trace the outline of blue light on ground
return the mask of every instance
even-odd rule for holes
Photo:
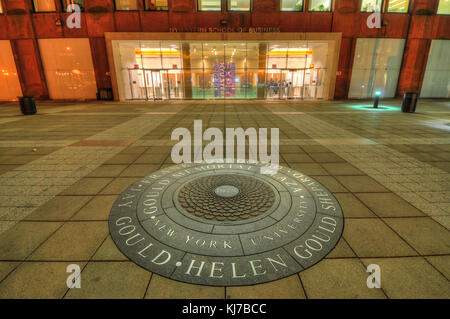
[[[383,104],[384,105],[379,106],[376,108],[373,107],[373,104],[351,104],[346,106],[348,107],[348,108],[356,110],[367,111],[379,112],[388,111],[399,111],[401,107],[397,106],[391,106]]]

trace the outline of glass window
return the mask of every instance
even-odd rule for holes
[[[0,100],[12,100],[17,98],[17,96],[21,96],[22,94],[21,88],[16,68],[16,65],[11,47],[10,40],[0,40]]]
[[[154,11],[167,11],[168,9],[168,0],[145,0],[145,10]]]
[[[56,12],[56,9],[54,0],[33,0],[34,13],[35,12]]]
[[[309,5],[309,11],[331,11],[332,1],[333,0],[310,0]]]
[[[439,14],[450,14],[450,0],[440,0],[437,12]]]
[[[427,64],[420,95],[421,97],[434,98],[450,98],[450,56],[448,53],[450,49],[450,40],[432,40],[432,42],[429,53]]]
[[[84,9],[84,0],[62,0],[63,11],[67,11],[67,7],[72,4],[74,4],[79,5],[82,10]]]
[[[137,0],[115,0],[115,9],[118,11],[129,11],[138,10],[138,5]]]
[[[361,12],[381,12],[382,0],[362,0],[361,5]]]
[[[388,2],[388,6],[387,11],[393,13],[407,13],[409,8],[409,0],[389,0]]]
[[[97,88],[90,46],[88,38],[65,38],[63,39],[38,39],[41,56],[50,96],[51,99],[96,99]]]
[[[292,98],[321,99],[329,96],[329,81],[331,76],[327,70],[329,41],[250,42],[218,41],[203,42],[183,41],[135,41],[113,40],[112,45],[118,84],[118,92],[121,100],[142,100],[198,98],[219,99],[248,98],[291,99]]]
[[[221,11],[221,0],[198,0],[198,11]]]
[[[281,0],[281,8],[280,6],[281,11],[303,11],[303,0]]]
[[[227,9],[231,11],[250,11],[251,4],[251,0],[228,0],[227,3]]]
[[[405,39],[392,39],[370,38],[358,38],[356,45],[349,92],[349,98],[362,98],[362,99],[374,97],[374,92],[381,89],[383,97],[394,97],[396,92],[398,78],[402,61]]]

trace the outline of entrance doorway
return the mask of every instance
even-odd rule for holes
[[[259,40],[239,41],[217,40],[203,41],[183,39],[173,40],[112,40],[111,44],[115,68],[114,79],[117,85],[114,97],[123,100],[147,100],[152,101],[178,99],[309,99],[328,99],[334,95],[332,77],[337,64],[336,44],[340,34],[335,39],[274,41]],[[143,34],[142,37],[152,38],[152,34]],[[218,37],[214,33],[209,38]]]
[[[319,99],[322,95],[322,86],[321,81],[324,71],[323,69],[307,68],[309,69],[268,69],[266,85],[266,99]]]
[[[267,91],[266,89],[268,99],[301,99],[305,98],[305,81],[304,83],[305,75],[305,69],[277,70],[272,69],[268,71]]]
[[[130,89],[133,100],[157,100],[180,99],[182,98],[182,76],[180,71],[176,70],[172,70],[160,69],[156,70],[148,69],[128,69]]]

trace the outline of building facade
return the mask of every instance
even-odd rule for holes
[[[420,92],[421,97],[450,98],[450,0],[89,0],[0,0],[0,100],[10,100],[23,95],[44,99],[65,100],[80,100],[106,97],[101,93],[112,91],[115,100],[246,99],[286,99],[327,100],[337,98],[369,98],[379,89],[385,98],[400,96],[407,91]]]

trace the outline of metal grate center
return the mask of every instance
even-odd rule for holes
[[[275,194],[271,187],[265,182],[256,178],[235,174],[224,174],[197,178],[183,186],[180,190],[178,200],[181,205],[187,212],[196,216],[210,220],[223,221],[236,221],[249,219],[260,215],[266,212],[271,208],[275,201]]]
[[[239,194],[239,190],[237,187],[230,185],[223,185],[218,187],[214,190],[214,191],[217,196],[225,198],[231,198],[236,196]]]

